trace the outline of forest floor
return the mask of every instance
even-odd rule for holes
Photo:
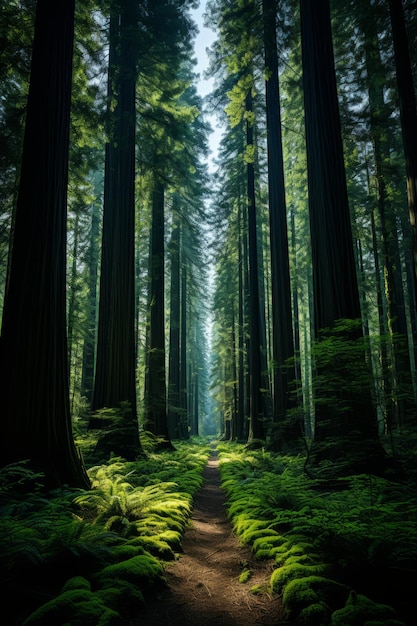
[[[204,481],[202,489],[196,494],[190,528],[185,532],[182,543],[183,551],[177,560],[166,565],[167,590],[158,591],[157,596],[147,602],[147,609],[136,618],[131,620],[127,626],[256,626],[282,626],[292,624],[284,619],[281,598],[269,595],[267,589],[274,562],[254,560],[250,547],[241,545],[233,533],[225,509],[225,495],[220,485],[219,463],[214,450],[203,472]],[[238,580],[244,569],[250,569],[251,577],[244,583]],[[261,585],[266,591],[256,594],[250,591],[254,585]]]

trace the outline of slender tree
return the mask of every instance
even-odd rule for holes
[[[88,256],[87,279],[87,299],[86,326],[83,347],[83,358],[81,388],[81,392],[91,404],[94,384],[94,372],[96,341],[96,320],[97,298],[98,258],[99,221],[98,206],[94,202],[91,208],[91,219],[90,236]]]
[[[9,280],[4,309],[1,342],[1,394],[3,405],[3,417],[1,444],[1,460],[4,464],[29,458],[36,469],[45,472],[48,485],[66,484],[88,488],[89,482],[72,437],[69,398],[66,326],[66,198],[67,189],[74,18],[74,0],[65,0],[58,4],[51,0],[38,0],[24,143]]]
[[[414,262],[414,275],[417,286],[417,110],[408,43],[402,0],[389,0],[389,4],[392,30],[400,111],[403,143],[406,163],[407,188],[410,222],[412,234],[412,243]]]
[[[284,174],[282,146],[280,104],[276,26],[277,0],[263,0],[264,48],[266,75],[266,105],[269,203],[271,271],[272,311],[272,341],[274,421],[278,423],[278,430],[282,433],[277,438],[274,445],[281,446],[280,439],[283,435],[282,422],[286,418],[288,409],[291,405],[289,388],[291,382],[295,377],[294,370],[288,366],[287,361],[294,357],[290,279]],[[291,434],[287,428],[286,439],[296,436],[296,431]]]
[[[247,158],[247,189],[248,223],[249,274],[249,366],[250,388],[250,416],[249,439],[262,439],[265,435],[264,431],[262,411],[262,380],[260,346],[260,314],[258,260],[258,247],[256,213],[254,158]],[[252,86],[250,86],[246,98],[246,133],[247,149],[251,152],[254,148]]]
[[[164,439],[159,446],[171,447],[168,428],[165,353],[165,261],[164,238],[164,185],[160,177],[159,167],[155,163],[152,203],[151,245],[150,258],[150,318],[149,335],[147,385],[145,389],[145,428],[157,436]]]
[[[177,439],[180,437],[179,424],[180,370],[179,372],[180,357],[180,246],[181,228],[178,215],[176,208],[177,199],[174,193],[173,204],[174,202],[173,225],[170,246],[170,263],[171,267],[170,278],[170,319],[169,342],[169,368],[168,391],[168,420],[171,438]]]

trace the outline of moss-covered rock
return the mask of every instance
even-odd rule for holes
[[[136,610],[144,606],[145,602],[144,596],[138,586],[125,580],[119,579],[115,579],[113,582],[107,581],[103,587],[96,592],[99,597],[110,607],[122,616],[130,616]]]
[[[394,609],[387,605],[377,603],[365,596],[356,593],[352,591],[349,596],[344,607],[338,610],[334,611],[331,621],[331,626],[362,626],[380,623],[391,626],[405,626],[403,622],[399,620]]]
[[[261,559],[270,558],[274,558],[277,552],[280,552],[282,545],[286,543],[285,537],[267,528],[262,531],[257,533],[259,535],[253,542],[253,550],[256,556]]]
[[[329,607],[326,603],[322,602],[316,602],[318,603],[313,603],[308,606],[301,611],[298,617],[297,622],[300,626],[321,626],[330,622],[330,618],[331,612]]]
[[[137,538],[136,545],[141,545],[148,552],[154,556],[166,561],[175,559],[175,554],[171,546],[158,535],[154,536],[142,536]]]
[[[285,612],[290,619],[296,619],[302,611],[312,604],[325,603],[333,611],[345,604],[351,588],[325,577],[316,575],[302,578],[296,578],[292,580],[285,586],[283,594],[283,601]]]
[[[106,586],[106,581],[113,581],[117,579],[125,580],[132,583],[137,584],[146,589],[158,584],[163,584],[165,580],[163,567],[157,559],[148,554],[144,554],[104,567],[96,576],[96,580],[100,586]]]
[[[40,607],[25,620],[22,626],[63,626],[67,625],[74,626],[112,626],[116,624],[119,618],[119,613],[108,607],[100,596],[85,589],[72,589],[62,593],[57,597]]]
[[[284,565],[273,572],[270,579],[271,586],[274,593],[281,593],[284,587],[292,580],[299,578],[303,578],[325,574],[329,569],[328,565],[324,564],[307,565],[302,563],[292,562],[294,563]]]
[[[91,583],[85,578],[81,576],[77,576],[69,579],[64,585],[61,591],[61,593],[72,590],[79,589],[83,590],[91,591]]]

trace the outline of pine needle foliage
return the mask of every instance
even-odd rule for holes
[[[403,624],[396,612],[398,585],[392,582],[394,570],[403,582],[408,577],[409,595],[417,572],[417,505],[415,490],[409,483],[365,474],[357,474],[328,481],[312,480],[305,475],[302,457],[280,456],[264,449],[250,450],[245,446],[229,442],[218,445],[222,483],[228,498],[228,512],[234,531],[242,542],[251,545],[256,558],[271,559],[276,563],[270,579],[271,590],[282,595],[287,616],[301,624],[363,624],[367,620],[382,621],[381,615],[385,615],[386,623]],[[365,596],[367,601],[360,602],[360,608],[351,609],[352,593]],[[386,572],[387,583],[381,582],[381,572]],[[397,610],[407,611],[401,603]],[[363,622],[357,615],[367,616]],[[385,601],[392,605],[384,609]],[[345,615],[354,616],[350,622]]]

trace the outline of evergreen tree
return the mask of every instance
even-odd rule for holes
[[[300,0],[303,67],[310,223],[312,251],[316,338],[320,339],[323,329],[334,327],[337,320],[361,320],[361,314],[349,210],[336,86],[329,4],[328,0],[315,1]],[[368,387],[369,381],[365,381],[365,392],[352,399],[351,389],[345,380],[345,387],[338,390],[340,403],[345,407],[339,420],[332,410],[333,400],[329,402],[323,401],[316,408],[315,438],[316,444],[316,461],[327,455],[342,455],[346,461],[358,445],[358,434],[364,441],[377,442],[377,425]],[[361,335],[361,329],[356,323],[346,325],[346,339],[356,341]],[[368,449],[361,455],[364,466],[378,452],[378,448],[367,443]],[[336,436],[340,443],[342,435],[346,438],[340,446],[335,446]],[[333,438],[332,446],[328,447],[329,440]],[[331,376],[328,368],[324,376]]]
[[[3,464],[29,459],[35,468],[45,473],[48,484],[88,487],[89,481],[73,442],[70,417],[66,325],[66,200],[68,173],[69,133],[74,22],[74,1],[66,0],[58,4],[49,0],[38,0],[22,162],[9,279],[4,309],[1,342],[3,422],[1,459]]]
[[[266,106],[268,158],[269,211],[270,219],[271,275],[272,307],[272,338],[274,419],[281,433],[276,439],[275,445],[281,446],[280,438],[291,439],[300,435],[301,430],[290,433],[289,428],[283,436],[282,423],[287,416],[287,411],[291,406],[289,389],[295,374],[287,364],[288,360],[294,357],[290,279],[287,230],[281,128],[280,102],[276,24],[277,0],[263,0],[264,48],[266,75]]]
[[[415,279],[417,280],[417,146],[417,109],[409,51],[403,11],[402,0],[389,0],[389,4],[393,39],[397,81],[400,107],[403,143],[406,162],[407,186],[408,201],[412,236],[412,243]]]
[[[135,354],[135,289],[134,285],[135,267],[134,245],[135,237],[135,211],[134,200],[135,178],[135,95],[137,52],[137,10],[133,0],[122,0],[119,10],[113,6],[110,21],[109,90],[108,94],[109,138],[106,148],[103,232],[100,284],[100,302],[95,382],[92,409],[96,410],[105,407],[118,407],[127,401],[129,409],[123,413],[123,425],[118,427],[115,440],[106,441],[106,448],[128,459],[133,459],[141,452],[136,405]],[[116,101],[116,107],[112,113],[114,97]]]

